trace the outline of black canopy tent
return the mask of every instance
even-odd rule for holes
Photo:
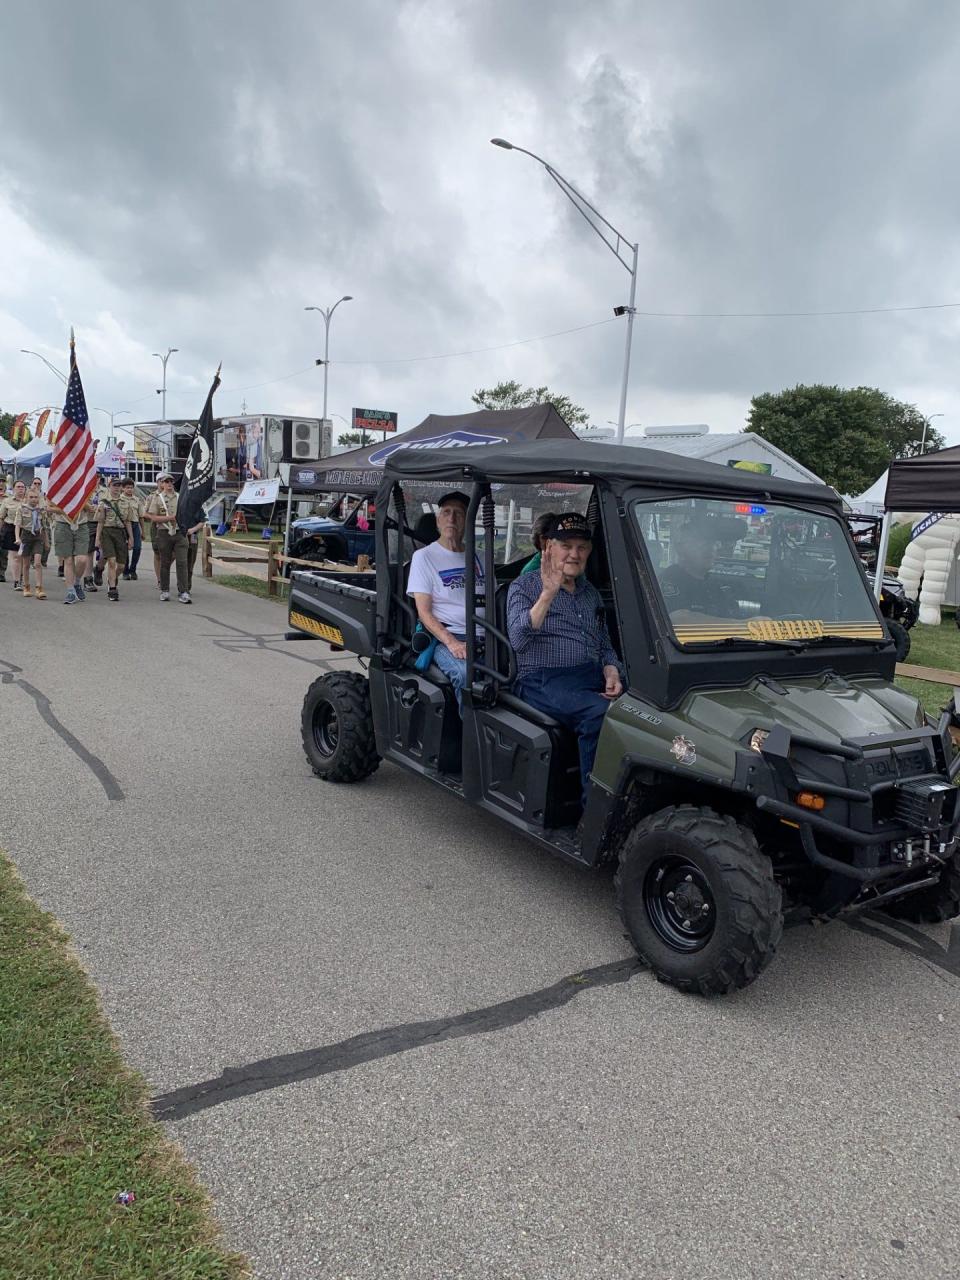
[[[877,561],[877,569],[874,586],[875,592],[879,597],[888,547],[893,513],[898,512],[917,511],[951,513],[960,513],[960,446],[953,446],[945,449],[893,461],[889,467],[884,502],[884,515]]]
[[[394,438],[308,464],[291,464],[289,485],[295,494],[330,492],[375,493],[382,480],[386,461],[399,451],[440,450],[461,450],[554,439],[578,439],[552,404],[539,404],[530,407],[507,410],[485,410],[459,415],[430,415],[414,428]]]
[[[387,461],[386,474],[392,478],[412,477],[454,482],[470,478],[472,472],[481,478],[507,482],[535,477],[543,481],[582,483],[584,477],[601,472],[616,491],[641,482],[644,486],[685,487],[694,493],[701,485],[706,492],[729,494],[731,498],[750,497],[828,504],[840,513],[843,507],[836,491],[827,486],[762,475],[661,451],[578,440],[574,450],[567,439],[533,443],[519,443],[508,448],[479,448],[459,452],[437,449],[399,450]]]

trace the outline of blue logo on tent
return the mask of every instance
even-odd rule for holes
[[[424,437],[406,443],[402,438],[370,454],[369,463],[375,466],[382,466],[396,451],[406,448],[420,450],[438,448],[457,448],[507,443],[507,438],[498,435],[458,430],[454,430],[444,434],[432,437]]]

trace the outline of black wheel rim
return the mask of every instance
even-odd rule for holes
[[[644,906],[651,924],[660,938],[673,950],[688,953],[700,950],[708,944],[716,925],[716,902],[708,880],[701,869],[682,857],[668,856],[659,859],[652,864],[645,879],[643,891]]]
[[[335,708],[329,703],[319,703],[313,712],[313,738],[316,749],[321,755],[329,757],[335,753],[339,742],[339,723]]]

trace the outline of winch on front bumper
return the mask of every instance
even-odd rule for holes
[[[740,755],[743,789],[753,794],[758,811],[797,831],[803,854],[813,866],[849,881],[854,900],[867,906],[935,883],[946,859],[953,855],[960,828],[960,791],[952,784],[960,770],[960,757],[953,754],[945,716],[938,727],[920,727],[878,736],[828,741],[789,732],[783,725],[752,734],[748,745],[753,749]]]

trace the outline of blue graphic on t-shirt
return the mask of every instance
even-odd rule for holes
[[[449,569],[438,569],[438,575],[444,587],[449,590],[466,590],[466,575],[465,566],[457,566]],[[482,590],[484,583],[483,571],[478,558],[475,565],[475,580],[477,589]]]

